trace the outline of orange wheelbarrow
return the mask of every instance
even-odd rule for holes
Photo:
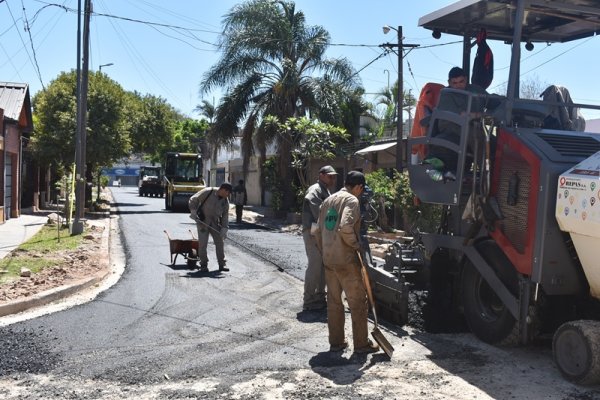
[[[182,255],[187,261],[188,267],[195,268],[198,260],[198,253],[199,243],[192,233],[192,239],[172,239],[166,230],[164,230],[165,234],[166,234],[169,241],[170,254],[171,258],[171,266],[175,265],[176,261],[178,255]]]

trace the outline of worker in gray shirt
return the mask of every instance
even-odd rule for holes
[[[318,182],[308,188],[304,199],[302,213],[302,232],[308,263],[305,275],[303,306],[303,310],[307,311],[312,310],[321,310],[327,307],[326,299],[324,269],[322,255],[317,246],[315,238],[311,232],[312,225],[317,223],[320,207],[322,203],[330,194],[330,189],[334,188],[337,180],[337,173],[332,166],[327,165],[322,167],[319,172]]]
[[[216,251],[217,259],[219,267],[219,271],[225,272],[229,271],[226,262],[224,250],[224,239],[226,238],[229,226],[228,219],[229,205],[228,198],[232,191],[232,185],[228,183],[222,183],[219,188],[213,187],[208,187],[203,189],[192,196],[189,201],[190,217],[196,221],[198,233],[198,254],[200,261],[200,272],[208,272],[208,261],[207,248],[209,234],[212,236]]]

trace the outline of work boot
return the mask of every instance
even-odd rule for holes
[[[344,350],[348,347],[348,343],[349,342],[345,341],[341,344],[337,345],[331,345],[330,348],[330,352],[339,352]]]
[[[223,265],[219,265],[219,271],[228,272],[230,271],[229,268],[227,268],[225,264],[221,264]]]
[[[303,305],[303,311],[319,311],[324,310],[327,308],[327,304],[325,300],[321,302],[316,302]]]
[[[201,264],[199,270],[201,272],[209,272],[207,265],[208,264]]]
[[[363,354],[370,353],[374,353],[379,351],[379,346],[371,341],[372,340],[368,339],[368,344],[365,346],[354,349],[355,354],[356,353]]]

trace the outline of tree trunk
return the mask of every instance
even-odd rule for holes
[[[279,157],[280,163],[279,167],[282,193],[282,211],[290,211],[295,203],[295,196],[292,189],[293,175],[293,170],[291,164],[291,141],[283,139],[280,144],[280,152]]]

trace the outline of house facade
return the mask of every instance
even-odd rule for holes
[[[33,129],[33,125],[31,105],[28,84],[0,82],[0,199],[0,224],[11,218],[20,217],[22,204],[29,205],[32,201],[32,195],[29,190],[23,189],[32,187],[24,181],[28,175],[27,168],[31,167],[24,162],[30,135]],[[24,197],[24,192],[29,193]]]

